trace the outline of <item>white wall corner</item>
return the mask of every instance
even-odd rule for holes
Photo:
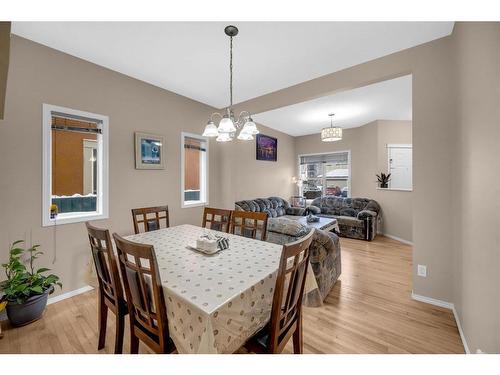
[[[464,346],[464,350],[466,354],[471,354],[463,331],[458,313],[453,303],[432,298],[416,294],[412,291],[411,297],[415,300],[437,306],[445,308],[452,310],[457,326],[463,346]]]

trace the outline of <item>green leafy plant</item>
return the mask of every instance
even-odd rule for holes
[[[377,178],[381,188],[387,188],[389,183],[391,174],[380,173],[380,175],[376,175]]]
[[[39,251],[40,245],[34,245],[26,250],[19,245],[25,242],[22,240],[17,240],[11,246],[9,252],[9,258],[8,262],[1,265],[4,268],[7,279],[0,283],[0,288],[5,295],[1,299],[10,302],[24,303],[28,297],[42,294],[48,290],[52,293],[54,284],[63,287],[59,281],[59,277],[53,274],[43,275],[51,269],[45,268],[34,269],[34,262],[43,252]],[[23,261],[23,254],[28,254],[26,261]]]

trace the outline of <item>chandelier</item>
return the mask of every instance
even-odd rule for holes
[[[256,125],[253,121],[249,112],[243,111],[235,118],[232,108],[233,104],[233,37],[238,34],[238,28],[229,24],[224,30],[225,34],[230,37],[230,63],[229,67],[230,75],[230,84],[229,88],[230,94],[230,104],[223,114],[217,112],[212,114],[204,130],[203,136],[210,137],[217,137],[215,141],[222,142],[232,141],[236,135],[237,131],[240,130],[237,139],[242,140],[252,140],[254,139],[253,135],[260,133]],[[221,117],[218,126],[215,126],[214,117]]]
[[[324,128],[322,129],[321,134],[321,140],[324,142],[328,142],[337,141],[342,139],[342,128],[338,127],[339,126],[334,127],[333,124],[333,118],[334,114],[332,113],[333,114],[329,114],[331,122],[330,127]]]

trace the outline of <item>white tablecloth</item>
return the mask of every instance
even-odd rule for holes
[[[179,226],[128,236],[129,240],[153,245],[155,249],[167,307],[170,335],[180,353],[232,353],[244,344],[246,340],[266,324],[269,319],[276,278],[282,246],[229,234],[223,234],[229,238],[230,248],[211,256],[205,255],[188,248],[187,244],[193,244],[200,235],[208,232],[221,233],[190,225]],[[317,288],[313,275],[309,275],[306,291]],[[313,273],[309,266],[309,274]]]

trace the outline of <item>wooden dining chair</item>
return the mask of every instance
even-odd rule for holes
[[[156,353],[171,353],[176,349],[169,335],[167,313],[158,266],[153,246],[131,242],[114,233],[113,237],[115,241],[129,311],[130,327],[131,354],[137,354],[140,340]]]
[[[250,352],[272,354],[281,353],[291,337],[293,337],[293,344],[294,354],[302,354],[303,350],[302,327],[302,301],[310,254],[309,250],[315,229],[311,229],[310,233],[297,241],[284,245],[281,256],[273,298],[270,322],[245,344],[245,348]]]
[[[132,209],[132,214],[135,234],[141,233],[140,227],[141,223],[143,228],[142,232],[147,232],[160,229],[162,228],[162,222],[166,223],[165,224],[165,228],[169,228],[169,213],[168,206],[160,206],[156,207],[152,207],[138,208]]]
[[[219,231],[227,233],[229,232],[232,212],[231,210],[214,208],[205,207],[203,215],[202,227]]]
[[[128,313],[128,309],[123,296],[122,286],[110,235],[108,230],[95,227],[88,222],[85,222],[87,230],[93,259],[97,275],[99,287],[98,294],[98,323],[99,327],[98,346],[98,350],[102,349],[105,345],[108,309],[112,311],[116,317],[115,342],[115,354],[122,354],[124,331],[124,318]]]
[[[234,211],[232,212],[231,218],[230,233],[240,235],[245,237],[257,239],[257,234],[260,233],[260,240],[266,241],[267,237],[267,228],[268,214],[263,212]]]

